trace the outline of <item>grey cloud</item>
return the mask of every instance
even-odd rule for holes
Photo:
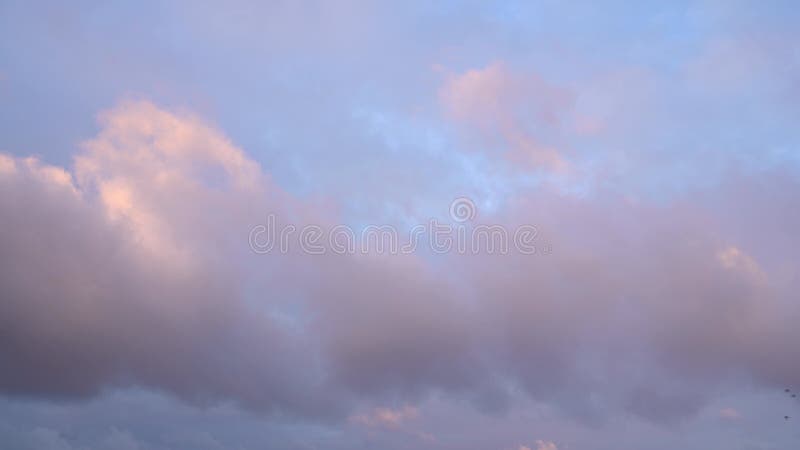
[[[109,387],[137,385],[164,390],[190,402],[208,405],[227,400],[257,411],[341,420],[357,405],[420,401],[437,392],[467,398],[486,411],[502,411],[520,392],[588,421],[623,409],[656,420],[674,421],[699,411],[716,387],[738,375],[749,376],[766,386],[797,381],[790,320],[798,313],[790,301],[796,265],[786,250],[760,254],[753,230],[743,221],[738,232],[720,224],[745,194],[768,217],[781,217],[786,199],[776,201],[757,178],[745,178],[706,199],[660,205],[642,204],[609,192],[583,199],[546,189],[518,195],[502,211],[478,217],[488,222],[536,224],[553,247],[552,255],[399,256],[383,255],[247,255],[246,232],[268,210],[300,223],[332,224],[334,215],[280,191],[243,152],[199,119],[141,103],[126,103],[105,114],[103,131],[77,157],[74,174],[31,160],[3,158],[3,243],[2,390],[12,395],[85,397]],[[780,191],[797,192],[794,178],[784,178]]]

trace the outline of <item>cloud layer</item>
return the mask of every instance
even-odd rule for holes
[[[800,221],[796,118],[800,67],[796,9],[784,2],[581,3],[533,2],[264,3],[237,0],[227,5],[172,3],[41,5],[10,1],[0,5],[0,368],[0,433],[6,446],[17,448],[360,448],[543,449],[788,448],[800,440],[784,420],[800,406],[782,391],[800,385],[797,232]],[[357,232],[376,224],[395,228],[402,237],[432,220],[460,229],[535,226],[536,254],[440,253],[423,244],[410,254],[365,253],[310,255],[294,244],[286,252],[253,253],[248,237],[270,217],[281,227],[314,225],[327,232],[342,224]],[[478,212],[462,223],[447,214],[453,198],[465,198]]]
[[[267,211],[282,213],[285,220],[331,226],[336,214],[281,191],[259,167],[220,133],[188,113],[173,113],[146,102],[127,102],[101,115],[101,133],[84,144],[71,172],[30,158],[3,157],[3,309],[3,390],[9,394],[87,396],[113,386],[139,385],[166,391],[193,402],[231,401],[256,410],[313,417],[346,417],[356,404],[421,400],[431,392],[448,392],[469,399],[479,408],[502,409],[518,391],[587,419],[603,417],[610,410],[624,410],[656,420],[674,421],[699,410],[715,388],[740,375],[774,386],[799,382],[792,322],[798,311],[790,299],[798,277],[792,254],[758,233],[757,224],[725,222],[743,208],[741,192],[748,192],[748,202],[763,209],[759,220],[790,229],[799,223],[795,213],[784,209],[776,192],[799,192],[794,178],[771,175],[769,186],[760,177],[735,179],[712,195],[662,206],[643,205],[611,193],[581,199],[549,189],[517,195],[504,210],[480,219],[488,223],[536,223],[554,250],[550,255],[322,255],[255,255],[247,252],[246,231]],[[782,246],[794,240],[783,235]]]

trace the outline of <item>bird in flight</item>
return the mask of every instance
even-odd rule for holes
[[[792,392],[790,388],[786,388],[785,387],[784,392],[788,394],[790,393],[790,397],[793,398],[797,398],[797,394]],[[785,415],[784,418],[785,421],[788,421],[791,417],[792,416]]]

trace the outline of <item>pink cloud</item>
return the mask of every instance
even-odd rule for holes
[[[549,441],[536,440],[537,450],[558,450],[558,449],[557,445],[553,442]]]
[[[419,414],[417,409],[407,405],[398,409],[394,409],[383,407],[376,408],[365,414],[359,414],[351,416],[350,422],[369,427],[376,427],[397,428],[409,421],[416,419]]]
[[[724,408],[720,410],[719,414],[722,419],[729,420],[738,420],[742,417],[738,410],[728,407],[729,408]]]
[[[226,400],[259,411],[345,418],[368,427],[401,428],[418,416],[414,407],[385,408],[386,398],[413,401],[438,392],[502,406],[523,395],[583,416],[621,407],[652,420],[676,420],[701,409],[710,386],[743,372],[763,384],[797,385],[793,321],[797,266],[792,244],[798,218],[792,202],[800,187],[793,179],[771,177],[767,186],[755,179],[736,179],[707,198],[696,196],[670,204],[631,203],[621,194],[600,191],[592,199],[571,197],[549,189],[518,192],[501,210],[478,217],[499,224],[534,223],[554,250],[547,256],[442,255],[441,261],[414,255],[391,257],[362,256],[252,255],[247,248],[247,230],[269,210],[294,223],[334,224],[336,217],[284,192],[223,134],[189,114],[168,111],[148,103],[127,103],[104,114],[102,130],[77,154],[75,168],[59,168],[26,158],[0,157],[0,210],[4,219],[0,242],[6,269],[0,276],[0,350],[13,369],[0,372],[0,389],[12,393],[87,396],[109,387],[134,384],[169,391],[187,401],[205,403]],[[489,83],[502,69],[470,75],[467,85]],[[764,224],[749,219],[778,217],[769,233],[759,233]],[[748,216],[740,210],[742,197],[760,213]],[[352,415],[356,403],[370,412]]]
[[[460,74],[449,76],[439,92],[439,99],[447,114],[453,119],[479,131],[489,144],[498,138],[507,149],[505,155],[513,162],[530,167],[541,167],[549,170],[562,171],[567,169],[569,165],[561,150],[545,142],[542,135],[561,126],[564,114],[572,105],[572,96],[567,90],[551,85],[535,73],[520,73],[512,70],[503,62],[497,62],[480,69],[472,69]],[[587,131],[597,128],[597,124],[585,119],[582,127]]]

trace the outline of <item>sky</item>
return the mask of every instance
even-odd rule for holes
[[[23,450],[312,449],[593,450],[794,449],[800,442],[800,348],[800,259],[800,11],[792,1],[361,1],[1,1],[0,25],[0,447]]]

